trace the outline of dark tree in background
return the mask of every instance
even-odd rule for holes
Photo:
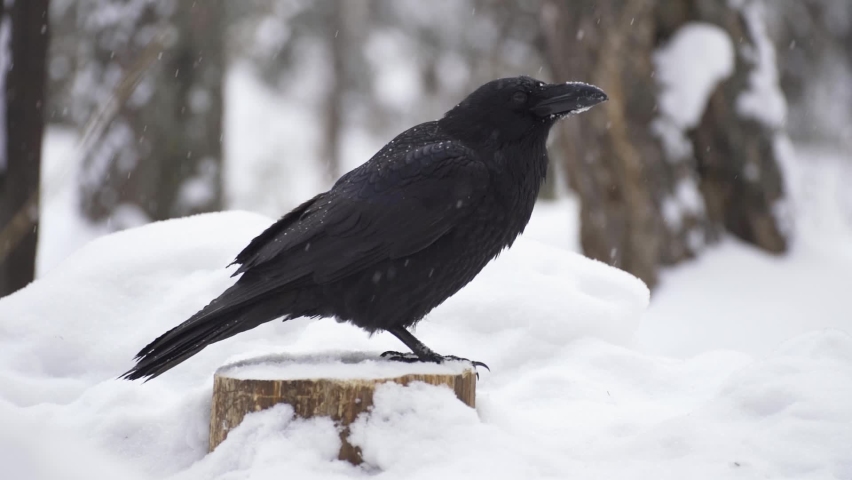
[[[666,27],[671,28],[693,21],[709,22],[723,28],[735,42],[735,71],[711,96],[699,125],[689,133],[696,157],[701,189],[712,225],[719,232],[725,230],[768,252],[779,253],[786,251],[789,219],[781,201],[785,193],[780,166],[784,152],[779,143],[786,141],[784,111],[762,114],[742,109],[743,95],[752,88],[756,69],[769,69],[777,76],[777,65],[774,60],[774,46],[766,35],[762,4],[751,0],[738,9],[710,0],[684,0],[685,6],[682,16]],[[764,107],[769,108],[774,103],[784,109],[785,101],[778,89],[776,102],[767,101]]]
[[[542,24],[546,35],[551,66],[556,78],[569,79],[583,71],[583,78],[602,87],[611,97],[604,107],[591,112],[580,122],[564,122],[562,141],[569,181],[581,200],[581,242],[585,254],[631,272],[652,285],[656,283],[659,265],[672,264],[695,255],[707,242],[716,239],[725,230],[770,252],[784,252],[786,240],[777,204],[782,197],[782,181],[774,142],[781,126],[740,113],[735,102],[749,86],[749,78],[767,45],[759,44],[759,18],[749,11],[756,2],[745,2],[740,9],[712,0],[680,0],[667,2],[614,0],[548,1],[542,5]],[[735,65],[733,74],[714,90],[698,126],[679,133],[689,138],[685,149],[667,149],[658,129],[668,121],[658,112],[659,88],[654,77],[653,53],[687,22],[708,22],[725,30],[734,43]]]
[[[666,175],[661,146],[649,128],[655,116],[656,92],[651,57],[655,43],[653,24],[654,1],[588,1],[553,1],[543,4],[542,23],[547,36],[550,62],[555,77],[561,80],[578,79],[598,85],[609,95],[609,101],[596,111],[590,111],[580,122],[572,119],[563,122],[560,146],[563,150],[568,180],[581,199],[581,244],[585,254],[633,273],[649,283],[654,281],[662,250],[678,238],[677,232],[668,232],[662,220],[659,205],[665,190],[671,190],[672,179]]]
[[[27,285],[34,278],[38,228],[39,202],[39,185],[44,104],[45,76],[48,41],[48,0],[19,0],[0,3],[0,105],[0,193],[0,296],[9,294]]]
[[[788,130],[793,138],[798,141],[835,143],[846,149],[852,147],[852,67],[852,3],[847,0],[777,0],[767,11],[767,21],[776,45],[782,87],[790,107]]]
[[[86,150],[80,181],[80,189],[84,212],[92,220],[109,222],[114,229],[141,223],[222,209],[222,87],[224,71],[222,0],[195,2],[82,0],[67,6],[75,12],[76,26],[93,37],[78,49],[74,63],[78,65],[71,93],[80,99],[72,103],[74,122],[86,130]],[[101,14],[100,9],[112,9],[114,14]]]
[[[328,8],[322,13],[326,17],[322,24],[329,43],[328,48],[330,54],[328,86],[323,104],[323,146],[321,156],[327,163],[327,177],[333,182],[343,173],[341,165],[341,147],[344,123],[346,119],[346,106],[347,85],[354,81],[357,74],[358,64],[361,59],[360,49],[363,45],[363,34],[370,8],[368,0],[352,0],[333,4],[327,4]]]

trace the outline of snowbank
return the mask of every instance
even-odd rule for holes
[[[157,223],[103,237],[91,243],[24,290],[0,301],[0,464],[9,478],[44,479],[278,479],[282,475],[302,479],[369,477],[396,478],[591,478],[848,478],[852,471],[852,429],[852,337],[838,329],[813,332],[785,343],[767,358],[756,361],[747,354],[716,350],[681,360],[638,351],[631,346],[649,295],[643,284],[630,275],[566,251],[522,238],[469,285],[420,324],[417,336],[434,349],[487,362],[493,372],[481,371],[476,411],[463,406],[448,389],[418,384],[407,387],[384,385],[377,392],[374,409],[355,423],[351,440],[360,446],[370,467],[356,467],[335,460],[339,445],[336,429],[328,419],[297,420],[286,405],[249,416],[213,454],[205,454],[213,370],[234,359],[274,354],[308,355],[337,350],[363,358],[403,346],[388,333],[370,337],[357,328],[327,320],[272,322],[208,348],[174,370],[146,384],[114,380],[131,365],[131,356],[151,339],[186,318],[232,282],[224,265],[271,220],[254,214],[232,212]]]
[[[657,78],[662,87],[660,95],[659,106],[662,113],[671,119],[676,126],[683,130],[697,126],[710,96],[718,84],[732,74],[734,69],[734,52],[733,43],[727,33],[719,27],[711,24],[694,22],[683,26],[678,29],[667,44],[656,52],[654,58]]]
[[[784,155],[798,168],[785,170],[788,175],[787,201],[793,208],[795,222],[789,254],[780,256],[768,254],[734,238],[727,238],[720,244],[708,249],[698,258],[663,272],[660,285],[637,333],[639,344],[646,352],[684,357],[722,348],[731,349],[754,355],[768,355],[782,342],[814,330],[837,329],[852,333],[852,300],[849,295],[852,284],[852,198],[848,186],[852,180],[852,164],[848,153],[801,145]]]

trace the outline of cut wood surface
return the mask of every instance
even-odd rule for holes
[[[284,402],[291,405],[297,417],[306,418],[317,416],[328,416],[339,426],[342,445],[338,458],[357,464],[362,462],[360,450],[348,443],[349,426],[359,415],[371,408],[376,387],[387,381],[405,385],[417,381],[435,385],[444,385],[452,389],[460,400],[470,406],[475,407],[476,372],[470,364],[465,362],[449,362],[442,364],[416,363],[410,364],[383,360],[374,355],[346,353],[305,356],[269,356],[248,360],[223,367],[216,372],[214,380],[209,442],[210,452],[226,439],[228,432],[239,425],[248,413],[263,410]]]

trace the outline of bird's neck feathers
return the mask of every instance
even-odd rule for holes
[[[490,118],[472,118],[473,112],[456,108],[450,111],[437,124],[443,134],[461,141],[480,154],[480,158],[493,173],[492,179],[497,185],[495,190],[509,208],[525,213],[520,216],[524,225],[528,219],[526,213],[530,213],[546,174],[548,161],[546,153],[546,143],[552,123],[544,122],[530,124],[523,132],[512,132],[507,135],[498,128]],[[517,228],[523,229],[523,224]]]
[[[546,152],[546,143],[547,133],[543,135],[527,137],[523,142],[510,144],[491,152],[484,161],[492,173],[492,191],[509,213],[506,217],[505,236],[502,241],[505,247],[511,246],[517,236],[522,233],[531,216],[538,195],[546,175],[548,160]]]
[[[523,203],[529,203],[528,207],[531,209],[540,188],[545,179],[548,163],[546,146],[547,136],[547,130],[540,135],[533,135],[526,137],[521,141],[506,145],[495,153],[494,158],[496,165],[507,177],[511,178]]]
[[[465,99],[462,103],[451,109],[438,121],[441,129],[454,138],[459,139],[477,149],[492,147],[511,138],[520,138],[526,129],[523,125],[519,131],[511,131],[519,126],[513,114],[507,113],[493,105],[471,105],[469,99]]]

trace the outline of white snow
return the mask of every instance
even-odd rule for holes
[[[366,364],[363,375],[382,375],[378,352],[405,348],[388,333],[370,337],[357,328],[327,320],[272,322],[210,347],[160,378],[145,384],[116,380],[144,344],[190,315],[233,281],[223,265],[272,220],[258,215],[238,212],[211,214],[149,225],[96,239],[29,287],[0,301],[0,462],[13,478],[44,479],[98,478],[179,479],[281,478],[282,473],[304,479],[365,477],[404,478],[848,478],[852,471],[852,343],[847,286],[852,284],[852,242],[844,242],[851,229],[818,230],[819,222],[805,214],[800,223],[811,227],[785,259],[764,255],[730,240],[690,263],[667,272],[649,312],[642,318],[649,294],[642,283],[624,273],[565,250],[576,238],[576,203],[540,204],[528,233],[559,248],[524,237],[418,326],[417,336],[439,352],[457,354],[489,363],[493,372],[481,371],[476,410],[463,406],[448,389],[420,384],[380,386],[373,410],[353,424],[350,440],[361,447],[367,466],[357,468],[335,460],[339,442],[335,427],[328,419],[296,420],[287,405],[250,415],[213,454],[206,454],[212,373],[233,360],[271,357],[276,361],[241,366],[243,376],[349,376]],[[817,188],[796,202],[806,212],[833,201],[842,189]],[[802,176],[817,186],[829,180],[840,186],[835,158],[826,154],[822,171]]]
[[[766,30],[762,2],[750,0],[740,7],[751,38],[753,42],[753,48],[742,47],[744,55],[753,63],[753,70],[749,78],[749,90],[742,92],[737,99],[737,109],[740,115],[754,118],[769,126],[779,128],[784,124],[787,113],[787,106],[785,97],[780,87],[774,45]]]
[[[720,27],[710,24],[693,22],[680,27],[666,44],[654,53],[655,75],[660,87],[659,102],[660,115],[652,122],[652,131],[660,139],[667,162],[676,163],[690,160],[693,155],[692,143],[686,135],[687,130],[696,127],[700,121],[709,99],[719,84],[734,72],[734,47],[729,35]],[[704,200],[698,191],[695,179],[690,176],[678,179],[673,191],[662,200],[662,215],[669,229],[676,231],[681,230],[685,216],[696,216],[705,210]],[[699,251],[704,243],[703,235],[698,231],[687,232],[689,246],[692,251]]]
[[[244,468],[259,476],[266,464],[270,472],[299,469],[316,474],[360,475],[360,470],[333,462],[335,430],[324,421],[291,421],[279,411],[265,413],[265,422],[240,442],[238,436],[214,455],[204,457],[211,374],[233,355],[312,354],[323,351],[378,352],[402,347],[396,339],[384,333],[371,338],[358,329],[330,321],[271,323],[209,348],[176,370],[146,385],[114,379],[131,364],[132,353],[163,331],[187,317],[232,282],[224,266],[244,244],[271,221],[255,214],[232,212],[161,222],[102,237],[88,244],[48,274],[25,289],[0,301],[0,389],[2,424],[15,426],[2,437],[24,453],[5,460],[15,469],[42,478],[69,478],[98,471],[87,465],[95,462],[104,472],[134,473],[143,478],[225,478]],[[482,436],[497,428],[504,443],[513,437],[497,423],[511,420],[496,412],[516,402],[511,397],[528,390],[530,380],[569,361],[566,356],[581,344],[620,349],[609,342],[628,343],[648,300],[648,290],[635,278],[597,262],[523,238],[462,292],[437,310],[418,330],[420,338],[439,351],[457,353],[488,362],[497,373],[481,384],[480,402],[486,409],[491,401],[493,422],[479,420],[476,412],[459,409],[444,391],[422,387],[424,397],[400,412],[401,402],[413,393],[388,394],[389,407],[407,423],[415,422],[430,441],[439,443],[448,419],[459,415],[474,420],[448,442],[466,443],[466,435]],[[40,465],[58,460],[39,447],[39,435],[49,435],[54,443],[74,443],[72,451],[83,450],[58,472],[39,472]],[[370,458],[384,458],[387,438],[371,441],[371,431],[386,421],[379,407],[364,423],[362,445]],[[276,445],[283,435],[302,445],[304,456],[257,456],[262,445]],[[547,390],[518,403],[533,402],[522,409],[560,405],[559,380],[544,382]],[[380,468],[410,470],[414,465],[403,461],[409,453]],[[432,449],[427,456],[443,455],[450,451]],[[274,426],[289,425],[283,433]]]
[[[196,173],[185,181],[181,186],[178,192],[177,199],[177,204],[185,211],[191,211],[209,204],[215,197],[216,176],[218,167],[217,162],[211,157],[206,157],[201,160],[196,168]]]
[[[329,379],[381,379],[394,378],[410,374],[438,374],[453,375],[462,373],[472,367],[469,363],[461,361],[446,362],[442,364],[428,363],[415,363],[411,364],[383,359],[375,355],[361,352],[325,352],[299,355],[277,354],[258,357],[254,356],[228,364],[218,369],[217,373],[235,379],[283,379],[287,380],[324,378]]]
[[[662,211],[664,220],[671,229],[676,230],[681,228],[684,216],[689,215],[696,215],[704,212],[705,207],[703,198],[694,179],[690,177],[685,177],[680,179],[675,187],[675,191],[672,195],[665,198],[662,205]]]
[[[694,22],[680,27],[666,45],[657,50],[654,56],[656,69],[655,76],[662,87],[659,102],[659,110],[683,130],[697,126],[703,113],[709,98],[718,84],[732,74],[734,66],[734,55],[733,44],[727,33],[719,27],[711,24]]]
[[[809,245],[794,244],[795,254],[785,258],[776,258],[729,238],[722,245],[707,250],[695,261],[666,273],[639,335],[640,340],[652,345],[651,351],[670,355],[685,356],[712,349],[725,348],[760,355],[769,354],[781,341],[817,329],[833,328],[849,330],[852,319],[852,300],[847,296],[852,281],[852,254],[847,246],[834,252]],[[803,239],[799,243],[809,242]]]
[[[538,202],[535,207],[534,214],[524,230],[523,237],[529,239],[533,239],[552,246],[575,252],[581,252],[579,227],[580,203],[578,198],[571,192],[565,192],[563,197],[556,201]]]
[[[421,77],[416,60],[416,50],[418,45],[412,43],[409,37],[398,31],[378,29],[370,33],[364,47],[364,54],[371,67],[376,70],[376,79],[371,93],[382,105],[404,111],[409,110],[414,106],[422,88]]]
[[[666,116],[662,116],[655,119],[651,125],[651,131],[661,140],[663,149],[665,153],[664,159],[674,164],[692,157],[693,153],[693,147],[683,128],[675,124],[674,120]]]
[[[848,294],[852,279],[852,197],[846,187],[852,180],[848,153],[838,153],[825,148],[803,146],[794,150],[789,146],[783,157],[798,168],[785,170],[789,212],[797,221],[790,228],[793,235],[789,254],[780,257],[767,254],[734,239],[726,239],[722,244],[706,250],[695,260],[665,272],[637,336],[640,347],[649,352],[684,357],[722,348],[744,352],[753,355],[768,355],[783,341],[815,330],[834,329],[852,332],[852,299]]]
[[[70,129],[55,127],[45,128],[45,133],[43,141],[41,177],[41,205],[38,252],[36,262],[37,275],[40,276],[53,268],[74,251],[95,238],[109,232],[106,226],[94,225],[83,217],[79,209],[80,201],[76,183],[78,177],[81,158],[78,148],[78,136]]]
[[[252,210],[272,216],[280,215],[329,186],[322,169],[318,152],[320,143],[320,123],[314,108],[304,99],[313,91],[300,84],[288,85],[300,94],[282,97],[263,84],[248,65],[237,62],[227,73],[225,87],[225,106],[224,129],[226,133],[224,145],[225,159],[223,176],[227,204],[232,208]]]

